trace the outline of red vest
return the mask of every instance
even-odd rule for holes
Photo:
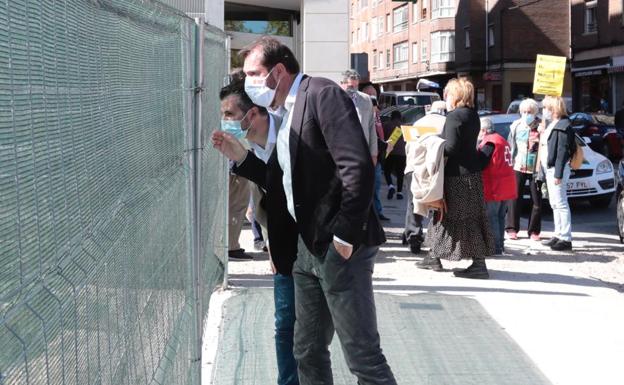
[[[483,170],[482,175],[485,201],[497,201],[512,200],[517,198],[517,191],[515,173],[513,169],[513,160],[511,150],[507,141],[500,135],[496,133],[487,134],[483,137],[480,147],[486,144],[484,143],[490,142],[494,144],[495,148],[488,166]]]

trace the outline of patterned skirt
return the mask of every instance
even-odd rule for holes
[[[425,243],[430,247],[430,256],[453,261],[478,257],[485,257],[493,255],[495,250],[494,239],[489,226],[485,207],[481,174],[475,173],[467,175],[452,177],[444,177],[444,193],[447,206],[447,211],[442,220],[434,224],[430,222]]]

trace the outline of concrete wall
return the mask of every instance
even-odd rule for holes
[[[313,76],[320,76],[339,81],[341,73],[350,67],[349,45],[349,0],[302,0],[301,10],[302,24],[302,30],[301,41],[302,53],[300,61],[304,73]]]

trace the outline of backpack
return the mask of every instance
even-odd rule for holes
[[[568,126],[568,138],[572,138],[567,141],[569,142],[570,160],[570,166],[572,170],[576,170],[580,169],[582,165],[584,160],[584,156],[583,149],[581,145],[577,143],[575,134],[572,128]]]

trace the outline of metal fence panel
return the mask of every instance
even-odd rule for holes
[[[196,227],[202,224],[192,222],[192,205],[189,179],[194,178],[189,160],[189,137],[197,128],[194,120],[195,38],[193,21],[159,3],[137,0],[16,0],[0,3],[0,267],[0,384],[189,384],[198,382],[196,342],[198,333],[194,316],[206,313],[193,300],[194,255],[191,250]],[[222,241],[220,231],[211,224],[226,221],[219,207],[225,197],[221,170],[207,176],[215,185],[206,196],[200,191],[199,202],[208,209],[200,218],[211,233],[202,232],[202,295],[208,295],[221,276],[224,267],[210,248]],[[212,152],[206,155],[206,171],[223,162]],[[211,70],[217,77],[224,72],[224,66]],[[218,88],[204,92],[217,94]]]

